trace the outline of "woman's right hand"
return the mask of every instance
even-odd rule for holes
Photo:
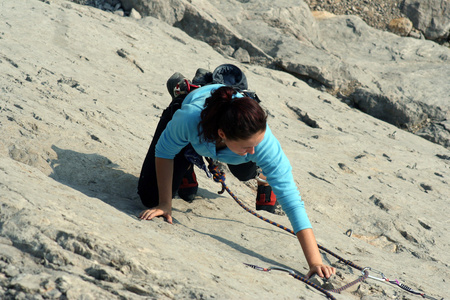
[[[142,211],[138,217],[142,220],[150,220],[156,217],[161,216],[165,218],[168,223],[173,224],[171,215],[172,209],[172,183],[174,163],[173,159],[167,159],[156,157],[155,160],[157,178],[159,194],[159,205],[149,209]]]
[[[142,220],[150,220],[156,217],[157,217],[161,216],[165,218],[168,223],[173,224],[172,220],[171,211],[171,207],[167,208],[159,205],[153,208],[145,210],[140,213],[139,218]]]

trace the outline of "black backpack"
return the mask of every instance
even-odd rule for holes
[[[260,100],[254,91],[248,90],[247,78],[240,68],[232,64],[223,64],[219,66],[212,72],[202,68],[197,69],[196,73],[192,81],[192,86],[196,88],[202,86],[210,84],[222,84],[233,87],[236,91],[242,94],[255,100],[256,100],[259,104]]]

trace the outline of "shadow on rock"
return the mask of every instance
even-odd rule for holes
[[[119,166],[104,156],[97,154],[89,154],[81,153],[71,150],[58,148],[53,144],[52,149],[57,153],[57,159],[51,160],[50,165],[53,171],[50,177],[59,182],[81,192],[87,196],[100,199],[106,203],[109,204],[122,211],[135,214],[137,210],[142,209],[137,193],[137,184],[138,178],[121,170]]]
[[[272,259],[271,259],[264,255],[258,253],[241,245],[232,241],[217,235],[204,231],[197,230],[191,228],[191,230],[203,235],[207,236],[232,248],[235,250],[240,252],[251,257],[252,258],[248,260],[254,260],[255,258],[260,260],[266,264],[264,267],[271,266],[275,266],[283,268],[292,270],[291,267],[280,263]],[[298,270],[293,270],[299,275],[303,277],[306,275]]]

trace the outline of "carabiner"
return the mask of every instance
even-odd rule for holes
[[[254,179],[258,180],[256,181],[264,184],[268,184],[268,181],[263,179],[259,177],[259,174],[257,174]]]
[[[385,276],[382,272],[375,270],[370,267],[365,267],[364,269],[363,267],[362,274],[365,275],[365,271],[368,270],[372,272],[380,274],[382,276],[381,278],[373,276],[369,274],[368,277],[369,278],[380,281],[386,281],[386,277]]]
[[[291,275],[296,275],[295,271],[289,269],[278,267],[269,267],[268,269],[270,270],[268,271],[273,270],[274,270],[286,272],[290,274]]]

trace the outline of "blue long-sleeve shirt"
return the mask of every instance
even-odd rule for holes
[[[292,168],[278,141],[267,126],[262,142],[256,146],[254,154],[247,154],[243,156],[233,153],[230,149],[226,148],[216,151],[216,143],[206,142],[198,135],[198,125],[201,119],[200,114],[203,109],[206,98],[210,97],[213,91],[222,86],[218,84],[214,84],[199,88],[187,95],[183,102],[182,106],[173,116],[172,120],[168,123],[159,140],[156,146],[156,157],[168,159],[172,159],[186,146],[190,143],[196,152],[200,155],[207,157],[226,163],[235,165],[253,161],[261,168],[279,202],[289,219],[295,232],[308,228],[311,228],[311,224],[306,213],[303,202],[293,179]],[[239,93],[236,97],[243,97]]]

